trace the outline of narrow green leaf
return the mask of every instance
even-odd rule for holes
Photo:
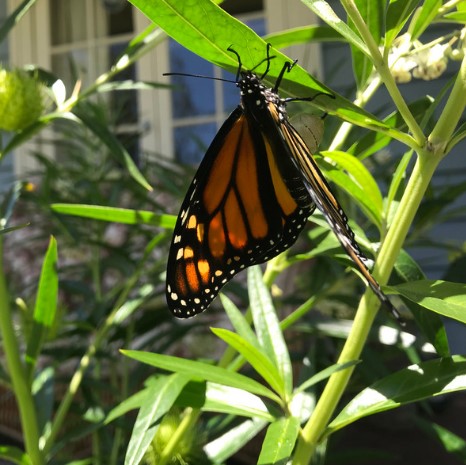
[[[445,153],[449,153],[450,150],[460,142],[465,138],[466,138],[466,122],[462,124],[461,124],[455,132],[452,137],[448,143],[447,147],[448,148],[444,149],[449,151]]]
[[[217,328],[211,328],[212,332],[241,354],[254,369],[259,374],[260,374],[273,390],[283,398],[285,397],[284,386],[284,382],[278,369],[272,362],[268,356],[237,334],[225,329]]]
[[[403,296],[421,306],[447,317],[455,319],[466,324],[466,284],[450,282],[438,280],[420,280],[413,282],[405,283],[394,286],[387,286],[386,289]]]
[[[428,26],[432,24],[432,22],[437,15],[442,4],[442,0],[425,0],[422,6],[418,8],[413,17],[412,23],[410,25],[409,29],[411,37],[413,41],[419,38],[422,33],[426,30]]]
[[[298,44],[323,41],[326,42],[332,42],[336,41],[341,42],[345,42],[345,38],[337,31],[327,26],[310,25],[277,32],[269,34],[263,37],[265,42],[270,43],[276,48],[283,48]]]
[[[18,465],[33,465],[28,455],[19,448],[14,446],[0,445],[0,458],[2,458],[12,462]]]
[[[54,237],[51,237],[47,251],[43,263],[39,283],[33,317],[33,326],[28,338],[26,352],[26,361],[28,368],[28,375],[31,376],[39,356],[42,344],[47,333],[55,322],[57,308],[58,286],[57,261],[58,257],[57,252],[57,243]]]
[[[255,266],[248,269],[248,287],[250,303],[255,330],[259,341],[264,351],[277,368],[285,390],[285,394],[290,395],[293,387],[292,368],[289,354],[275,309],[269,292],[263,281],[261,271],[259,266]]]
[[[148,191],[152,191],[152,188],[139,170],[129,153],[115,135],[111,132],[103,121],[93,114],[91,106],[80,105],[74,108],[73,112],[83,125],[98,137],[99,141],[103,143],[109,150],[111,154],[115,157],[117,161],[123,164],[132,178]]]
[[[147,400],[152,394],[153,389],[153,385],[160,386],[161,381],[159,379],[167,377],[164,375],[153,375],[146,379],[144,383],[144,388],[126,399],[112,409],[108,414],[103,424],[107,424],[111,422],[132,410],[139,409]]]
[[[359,12],[371,34],[376,44],[379,44],[381,39],[383,14],[385,7],[385,1],[381,0],[355,0],[355,4]],[[372,59],[363,53],[360,49],[351,44],[352,60],[354,73],[358,89],[363,89],[372,73],[373,69]],[[352,21],[348,21],[348,24],[352,30],[357,31]]]
[[[213,464],[221,464],[223,463],[241,449],[249,442],[263,429],[266,424],[265,420],[254,419],[243,422],[229,430],[224,434],[204,446],[204,450]]]
[[[230,299],[224,294],[220,294],[220,298],[223,306],[227,315],[235,330],[241,337],[247,341],[252,345],[257,348],[261,347],[260,346],[259,342],[253,330],[252,330],[250,322],[248,322],[242,313]]]
[[[324,171],[326,179],[332,182],[348,193],[349,197],[357,203],[363,212],[370,221],[377,226],[380,231],[381,227],[381,213],[365,194],[363,188],[354,180],[350,176],[333,165],[325,161],[318,164]]]
[[[39,431],[46,432],[53,419],[53,417],[56,405],[56,396],[55,383],[56,373],[55,368],[48,366],[43,367],[39,367],[35,370],[33,380],[31,386],[31,391],[34,397],[34,401],[36,406],[36,413]]]
[[[24,189],[26,188],[27,184],[21,181],[14,182],[10,189],[3,193],[3,197],[0,208],[0,229],[4,230],[6,226],[9,222],[14,211],[16,203]],[[10,230],[15,228],[9,228]]]
[[[340,151],[322,151],[321,155],[330,159],[336,163],[339,168],[345,170],[360,188],[362,196],[359,200],[362,206],[369,211],[374,217],[374,223],[381,226],[381,214],[383,206],[383,200],[382,195],[376,182],[372,175],[362,162],[353,155]]]
[[[38,290],[34,312],[34,321],[47,328],[50,328],[54,321],[56,313],[56,309],[58,290],[57,259],[58,259],[57,248],[57,243],[53,235],[50,239],[49,244],[42,267],[39,283]]]
[[[166,355],[136,351],[125,350],[121,352],[130,357],[143,363],[169,371],[185,374],[191,377],[191,379],[198,379],[212,382],[245,390],[254,394],[261,395],[280,403],[280,399],[275,393],[259,383],[243,375],[229,371],[225,369],[205,363],[194,361]]]
[[[425,420],[419,416],[414,419],[417,426],[432,438],[440,443],[444,447],[445,451],[457,457],[462,463],[466,463],[466,440],[443,427],[433,422]]]
[[[419,305],[404,298],[402,298],[414,316],[417,324],[428,341],[433,345],[440,357],[449,357],[450,353],[447,334],[441,317],[433,312],[427,312]],[[395,264],[395,270],[398,276],[403,282],[408,283],[420,280],[425,280],[425,276],[422,270],[410,255],[402,248]]]
[[[447,13],[443,15],[443,19],[448,20],[448,21],[462,24],[466,24],[466,12],[464,11],[456,11],[458,12],[453,12]]]
[[[169,229],[173,229],[176,221],[176,217],[172,215],[159,215],[149,211],[118,208],[104,206],[69,204],[58,204],[51,204],[51,208],[58,213],[111,222],[127,224],[148,224]]]
[[[413,156],[413,150],[409,150],[404,154],[402,158],[398,164],[396,169],[392,177],[387,197],[386,206],[386,218],[387,226],[390,226],[398,206],[398,202],[395,203],[395,199],[399,199],[400,192],[403,180],[405,180],[407,175],[407,169],[410,162]]]
[[[125,460],[125,465],[139,465],[148,447],[153,439],[156,430],[158,426],[157,421],[169,411],[180,393],[189,380],[189,377],[181,374],[176,374],[163,378],[161,378],[146,391],[146,398],[140,410],[134,426],[127,450]]]
[[[299,420],[294,417],[290,417],[286,418],[281,418],[272,423],[268,428],[257,464],[260,465],[286,465],[290,458],[297,439],[300,427]]]
[[[386,24],[385,47],[390,48],[395,38],[396,38],[406,22],[417,6],[420,0],[390,0],[386,15]]]
[[[411,366],[388,376],[368,387],[359,394],[346,406],[329,426],[327,435],[363,417],[435,396],[466,389],[466,358],[461,356],[454,356],[450,358],[437,359]]]
[[[36,0],[24,0],[6,19],[0,28],[0,43],[3,42],[8,35],[11,30],[21,19],[27,12],[36,2]]]
[[[342,363],[337,363],[326,368],[317,373],[302,383],[299,387],[295,389],[295,394],[306,390],[310,387],[330,377],[332,374],[354,366],[361,361],[355,360],[350,362]]]
[[[124,80],[122,81],[115,81],[106,83],[98,86],[97,92],[101,93],[108,92],[116,91],[137,90],[152,90],[162,88],[169,89],[173,89],[172,85],[162,83],[145,81]]]

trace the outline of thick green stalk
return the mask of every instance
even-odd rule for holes
[[[7,365],[20,415],[26,452],[31,461],[35,465],[42,465],[44,462],[43,455],[40,450],[39,445],[39,434],[35,403],[30,388],[25,368],[21,360],[20,352],[15,334],[9,296],[5,280],[5,276],[3,266],[3,241],[0,237],[0,331],[3,341],[3,350],[5,354]]]
[[[176,450],[181,439],[193,428],[197,421],[201,413],[200,409],[187,409],[189,410],[174,433],[170,440],[164,449],[159,458],[158,465],[165,465],[172,462],[173,457]]]
[[[386,284],[411,224],[440,158],[440,157],[423,155],[417,161],[391,227],[382,246],[377,262],[378,265],[374,273],[381,284]],[[318,443],[325,430],[343,394],[352,373],[353,367],[343,371],[338,372],[331,376],[322,394],[310,419],[303,429],[294,458],[293,465],[308,465]],[[359,359],[378,308],[378,300],[371,291],[367,290],[360,304],[350,333],[337,363],[342,363]]]
[[[445,154],[444,149],[454,130],[466,106],[466,59],[464,59],[456,81],[444,110],[429,138],[429,145],[418,149],[418,158],[399,206],[390,229],[387,234],[380,250],[374,271],[374,275],[381,284],[386,284],[388,280],[413,220],[437,166]],[[332,375],[323,392],[309,421],[303,429],[292,465],[306,465],[310,462],[316,447],[336,409],[352,373],[353,368]],[[367,290],[360,304],[349,336],[338,361],[340,363],[359,359],[377,310],[378,304],[376,297],[371,291]]]

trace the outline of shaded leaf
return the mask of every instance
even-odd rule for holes
[[[10,461],[15,464],[20,465],[33,465],[28,455],[19,448],[14,446],[0,445],[0,457]]]
[[[434,360],[414,365],[390,375],[384,378],[365,389],[346,405],[337,417],[329,426],[327,433],[329,434],[363,417],[435,396],[466,389],[466,358],[461,356],[452,356],[454,357]]]
[[[427,435],[440,443],[444,448],[446,452],[455,456],[464,463],[466,463],[466,441],[462,438],[445,428],[433,422],[425,420],[420,417],[416,417],[415,420],[416,425],[422,429]]]
[[[386,15],[386,24],[385,47],[389,48],[392,44],[394,40],[398,35],[406,22],[417,6],[420,0],[390,0]]]
[[[417,324],[428,341],[433,345],[437,352],[442,357],[449,357],[450,353],[447,334],[442,320],[440,316],[433,312],[427,312],[419,305],[403,297],[401,298],[413,314]],[[408,283],[419,280],[424,280],[425,276],[418,264],[414,260],[406,251],[402,249],[398,257],[394,267],[398,277],[405,283]]]
[[[460,283],[456,283],[438,280],[420,280],[393,286],[387,286],[386,289],[401,295],[414,302],[428,309],[440,314],[457,320],[466,324],[466,284]]]
[[[153,189],[144,177],[126,149],[116,136],[116,135],[111,132],[105,123],[98,116],[94,114],[92,106],[87,104],[85,105],[82,104],[74,108],[73,112],[84,126],[88,129],[108,148],[110,153],[126,168],[131,177],[143,187],[149,191]]]
[[[326,368],[315,374],[308,379],[299,386],[294,392],[297,393],[306,390],[310,387],[324,380],[329,378],[332,374],[337,372],[354,366],[361,361],[355,360],[349,362],[341,363],[337,363]]]
[[[385,7],[385,0],[355,0],[355,4],[365,24],[372,36],[376,44],[380,43],[382,31],[383,14]],[[372,59],[365,54],[355,45],[351,45],[353,69],[358,89],[362,89],[366,84],[373,71]],[[350,19],[347,24],[357,33],[357,30],[353,23]]]

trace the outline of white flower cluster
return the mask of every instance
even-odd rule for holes
[[[455,60],[462,59],[462,49],[458,48],[452,50],[450,43],[442,44],[438,43],[432,46],[424,45],[418,41],[414,43],[412,48],[407,51],[407,40],[401,40],[398,45],[393,47],[388,58],[389,65],[391,72],[397,83],[405,83],[410,82],[413,77],[419,79],[428,80],[432,80],[437,78],[443,74],[447,67],[449,57]]]

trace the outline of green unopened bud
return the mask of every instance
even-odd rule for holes
[[[11,71],[0,69],[0,129],[8,131],[20,131],[35,121],[41,115],[44,108],[42,86],[37,80],[20,70]]]

